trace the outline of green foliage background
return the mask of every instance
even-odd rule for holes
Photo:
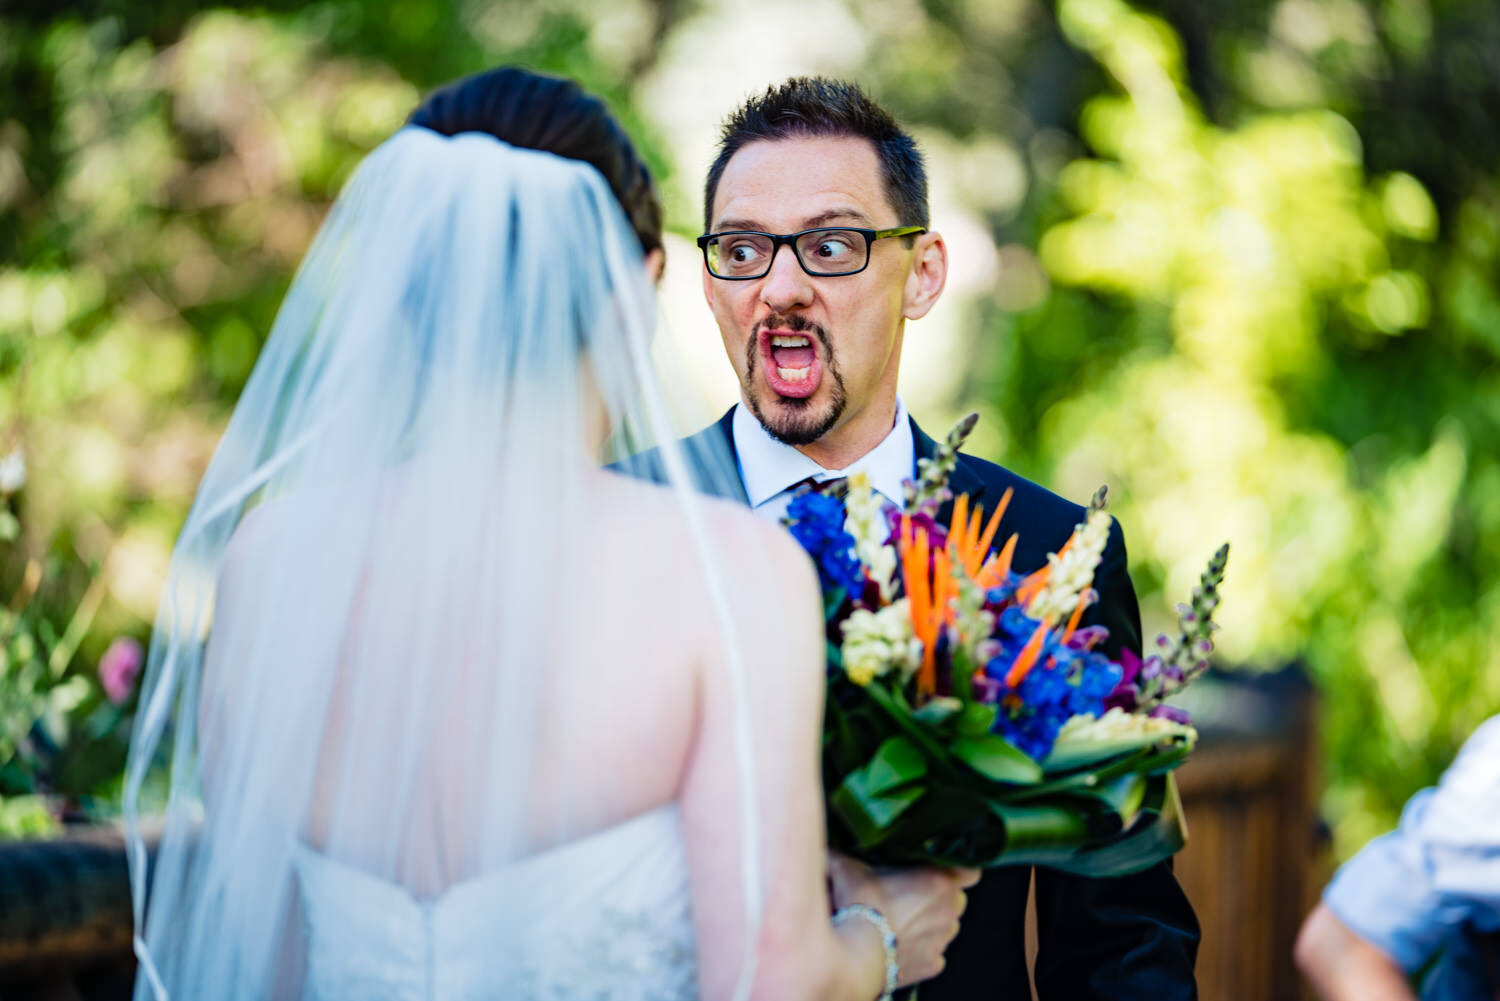
[[[660,100],[665,80],[731,74],[797,33],[804,17],[835,16],[852,27],[803,61],[859,79],[920,132],[953,198],[998,251],[983,290],[939,307],[965,311],[947,399],[920,401],[943,415],[980,407],[982,450],[1077,498],[1106,481],[1129,538],[1142,605],[1160,622],[1223,537],[1234,543],[1223,615],[1225,660],[1254,669],[1302,659],[1324,690],[1327,800],[1341,855],[1391,823],[1407,795],[1432,780],[1469,730],[1500,706],[1500,466],[1492,446],[1500,416],[1500,9],[1482,0],[1251,0],[1233,5],[1174,0],[888,0],[769,3],[737,17],[701,0],[284,2],[202,8],[175,0],[97,0],[73,5],[7,4],[0,29],[0,452],[24,451],[31,475],[15,502],[23,532],[0,558],[0,603],[20,589],[29,563],[45,569],[28,615],[88,626],[64,673],[89,681],[104,646],[120,632],[145,638],[172,537],[297,262],[324,210],[361,155],[395,129],[426,88],[504,60],[571,75],[612,101],[664,177],[673,228],[694,233],[699,164],[684,164]],[[90,788],[57,788],[75,797],[110,791],[95,777]],[[735,35],[749,16],[765,30],[751,40]]]

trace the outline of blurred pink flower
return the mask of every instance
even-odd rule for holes
[[[107,698],[116,705],[121,704],[128,699],[142,666],[143,654],[141,645],[133,638],[122,636],[112,642],[99,662],[98,670],[99,678]]]

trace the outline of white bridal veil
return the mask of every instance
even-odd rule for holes
[[[635,237],[602,178],[589,166],[471,134],[451,138],[407,127],[366,158],[324,224],[297,277],[202,484],[176,547],[158,614],[128,767],[125,800],[139,960],[138,998],[306,998],[306,937],[294,853],[308,850],[424,899],[621,820],[624,792],[650,763],[598,759],[599,728],[652,716],[654,705],[620,703],[602,717],[586,695],[626,657],[632,634],[608,594],[643,602],[665,572],[707,598],[732,691],[745,681],[699,488],[722,489],[733,467],[681,454],[667,394],[649,358],[654,302]],[[630,518],[606,528],[590,512],[615,475],[600,470],[597,447],[611,430],[615,450],[657,446],[667,485],[654,495],[658,540],[634,540]],[[735,721],[736,768],[722,779],[735,790],[744,959],[738,981],[748,983],[762,898],[750,735],[743,715]],[[154,852],[142,835],[143,791],[165,773],[169,791]],[[657,561],[621,562],[629,551],[658,552]],[[568,893],[564,871],[547,892]]]

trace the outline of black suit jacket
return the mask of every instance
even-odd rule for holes
[[[1197,997],[1193,968],[1200,934],[1196,918],[1167,861],[1136,875],[1116,878],[1086,878],[1035,867],[1039,950],[1035,965],[1036,987],[1042,1001],[1186,1001]],[[1023,932],[1032,867],[989,869],[971,890],[960,932],[948,950],[946,971],[919,987],[920,1001],[1023,1001],[1029,995]],[[1012,533],[1019,534],[1012,567],[1023,573],[1038,569],[1057,551],[1082,519],[1085,509],[995,464],[961,453],[950,481],[952,490],[991,510],[1009,488],[1014,493],[994,542],[998,547]],[[1085,622],[1107,625],[1110,637],[1103,648],[1114,658],[1125,647],[1141,652],[1139,607],[1128,573],[1123,533],[1116,521],[1094,581],[1101,598],[1086,614]],[[683,441],[690,459],[701,451],[735,454],[730,410],[719,422]],[[659,459],[649,452],[617,464],[619,468],[650,479],[661,479]],[[932,458],[937,444],[912,421],[916,457]],[[938,519],[946,525],[952,514],[946,507]],[[741,484],[737,500],[748,502]],[[732,487],[715,491],[732,496]]]

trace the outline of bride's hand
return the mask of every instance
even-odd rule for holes
[[[936,976],[944,967],[943,952],[959,930],[959,918],[967,904],[965,890],[979,880],[980,870],[927,867],[877,871],[851,857],[829,852],[828,863],[832,902],[835,909],[858,902],[875,908],[885,916],[896,936],[901,987]]]

